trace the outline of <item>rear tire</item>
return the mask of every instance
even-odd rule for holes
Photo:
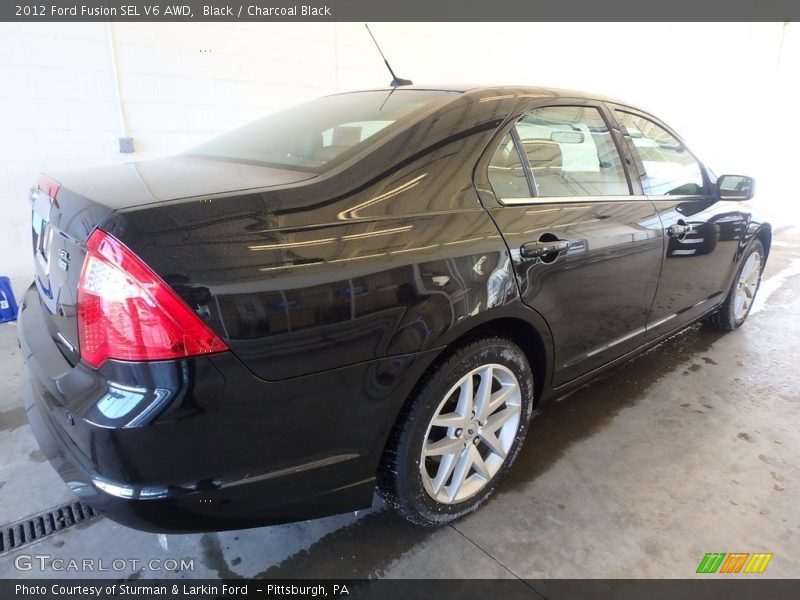
[[[387,445],[378,474],[378,490],[386,502],[412,523],[426,526],[443,525],[474,511],[492,494],[513,463],[522,446],[531,416],[534,395],[533,376],[525,354],[513,342],[497,337],[483,337],[462,346],[433,368],[421,381],[398,419]]]
[[[758,240],[754,240],[742,260],[726,299],[717,311],[704,319],[704,324],[709,328],[726,332],[735,330],[744,323],[750,311],[761,281],[761,276],[765,262],[765,255],[762,243]]]

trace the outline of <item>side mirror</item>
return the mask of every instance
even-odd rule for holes
[[[742,201],[752,199],[754,194],[755,182],[753,178],[747,176],[735,175],[721,175],[717,182],[720,199],[727,201]]]

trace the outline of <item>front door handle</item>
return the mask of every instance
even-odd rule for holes
[[[673,224],[668,227],[667,232],[669,237],[677,238],[686,235],[687,231],[687,226],[680,224]]]
[[[523,258],[536,258],[559,253],[566,251],[569,247],[570,243],[566,240],[555,240],[553,241],[545,241],[529,242],[522,245],[520,249],[520,256]]]
[[[681,238],[694,231],[694,226],[686,223],[683,219],[679,219],[675,224],[670,225],[667,229],[667,236],[675,238]]]

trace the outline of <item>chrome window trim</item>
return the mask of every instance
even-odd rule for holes
[[[498,202],[504,206],[534,205],[539,204],[585,203],[604,202],[652,201],[651,197],[644,195],[625,195],[603,196],[588,196],[552,196],[530,197],[504,198],[497,198]],[[693,197],[696,196],[671,196],[670,199],[677,199]]]
[[[702,201],[706,201],[714,199],[713,195],[709,194],[699,194],[677,195],[666,195],[663,194],[659,195],[651,195],[647,197],[654,202],[668,202],[688,200]],[[703,167],[702,163],[698,163]]]

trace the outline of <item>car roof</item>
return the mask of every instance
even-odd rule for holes
[[[355,93],[365,91],[413,90],[450,92],[474,95],[478,97],[489,97],[503,95],[522,97],[526,96],[548,98],[571,98],[593,100],[612,103],[637,108],[636,106],[626,101],[596,93],[584,91],[540,86],[518,85],[459,84],[421,84],[405,85],[394,88],[388,86],[364,89],[345,93]]]

